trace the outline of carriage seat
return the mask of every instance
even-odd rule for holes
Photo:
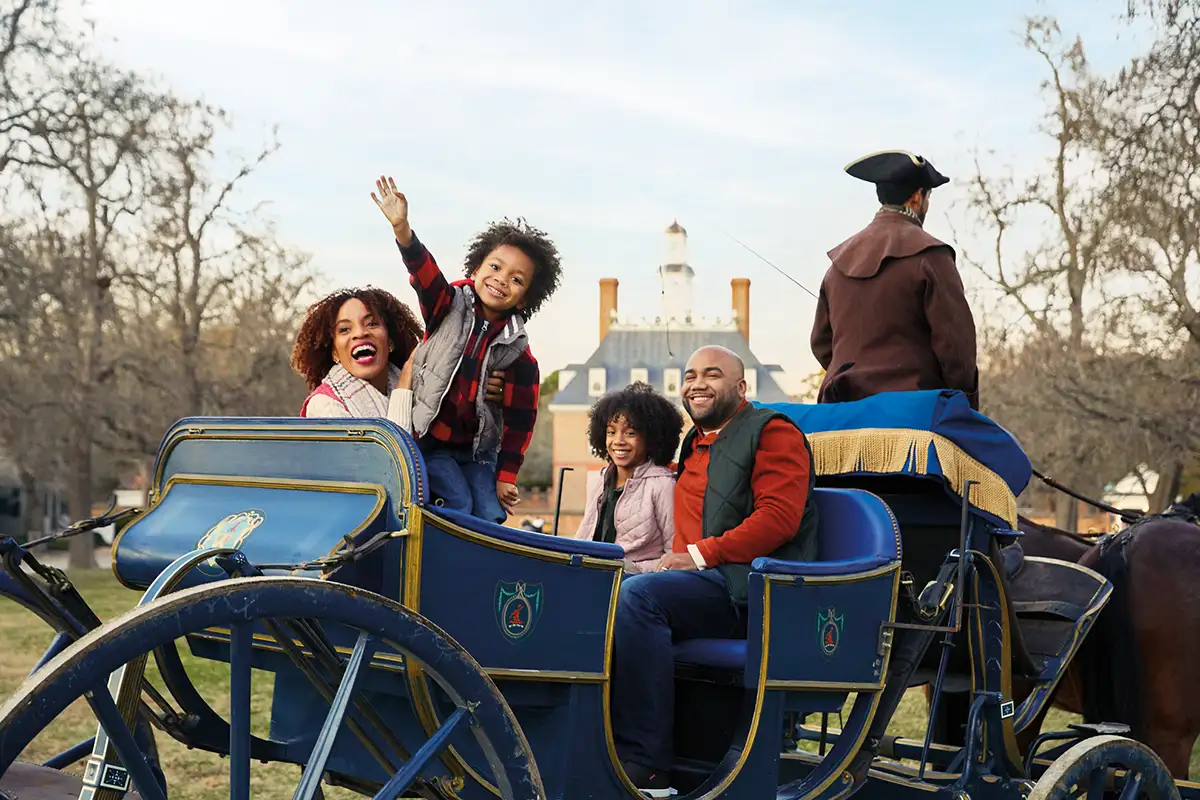
[[[625,555],[623,547],[614,544],[534,532],[505,526],[475,517],[464,512],[438,507],[427,508],[423,511],[433,514],[458,526],[501,541],[554,552],[614,560],[623,560]]]
[[[796,562],[767,558],[756,558],[751,565],[754,572],[800,576],[825,576],[854,575],[900,561],[900,537],[898,524],[888,505],[876,495],[861,489],[815,488],[812,497],[818,511],[817,560],[812,562]],[[676,665],[689,665],[727,671],[744,670],[746,655],[746,639],[694,639],[677,643],[673,648]]]

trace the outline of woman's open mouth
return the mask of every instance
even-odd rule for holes
[[[362,343],[354,346],[351,350],[351,357],[357,364],[365,366],[372,365],[377,354],[377,348],[372,343]]]

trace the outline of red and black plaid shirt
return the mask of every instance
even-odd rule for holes
[[[450,387],[427,434],[432,439],[453,446],[471,446],[478,429],[475,402],[480,386],[484,354],[488,345],[505,325],[505,319],[489,323],[482,315],[480,304],[476,303],[474,324]],[[499,448],[496,477],[498,481],[515,484],[526,451],[532,439],[540,395],[540,370],[531,350],[527,347],[520,357],[507,369],[503,401],[503,430]],[[453,296],[453,287],[474,284],[468,278],[449,284],[431,254],[414,235],[409,246],[399,248],[418,298],[428,337],[447,315]]]

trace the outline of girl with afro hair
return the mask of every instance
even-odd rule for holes
[[[574,538],[616,543],[624,548],[626,570],[629,574],[655,571],[663,554],[671,549],[674,536],[674,500],[675,472],[669,466],[675,457],[683,427],[683,416],[673,403],[644,383],[639,382],[604,395],[589,412],[588,438],[592,453],[608,462],[588,493],[583,520]]]

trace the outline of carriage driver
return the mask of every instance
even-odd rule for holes
[[[826,371],[817,402],[849,402],[884,392],[957,388],[967,394],[972,408],[978,409],[978,380],[975,325],[955,263],[955,250],[923,230],[932,190],[948,182],[925,158],[903,151],[887,151],[863,157],[844,168],[851,176],[874,184],[882,207],[866,227],[827,253],[832,263],[822,282],[810,341],[813,354]]]
[[[653,797],[669,797],[673,755],[674,675],[673,642],[698,638],[745,638],[749,565],[756,557],[769,556],[796,561],[814,560],[816,553],[817,508],[808,503],[814,481],[812,455],[806,437],[788,416],[747,403],[743,361],[723,347],[709,346],[698,349],[687,362],[682,385],[683,404],[694,425],[683,440],[674,495],[674,551],[663,555],[658,571],[632,575],[622,583],[614,625],[612,724],[617,751],[627,775],[639,789]]]

